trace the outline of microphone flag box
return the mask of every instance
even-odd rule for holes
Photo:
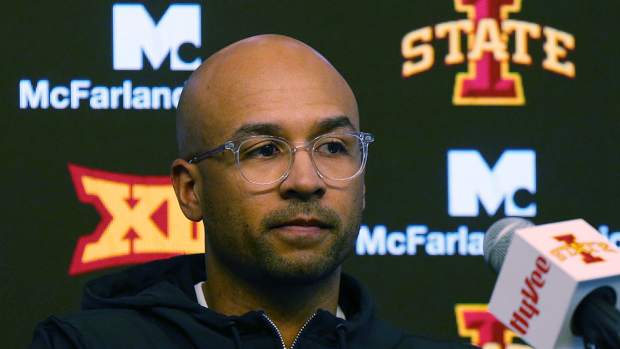
[[[574,335],[571,330],[571,320],[576,307],[584,297],[597,288],[607,286],[613,288],[617,296],[616,308],[620,308],[620,250],[606,239],[594,228],[582,219],[568,221],[537,226],[517,230],[510,244],[490,301],[489,309],[492,314],[524,340],[538,349],[566,349],[583,347],[583,339]]]

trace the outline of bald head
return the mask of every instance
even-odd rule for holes
[[[227,137],[237,121],[263,113],[273,113],[277,110],[295,112],[300,105],[328,103],[339,105],[355,127],[359,129],[357,105],[353,93],[345,80],[327,60],[312,48],[297,40],[282,35],[261,35],[248,38],[232,44],[214,54],[201,65],[189,78],[183,90],[178,107],[177,116],[177,138],[180,157],[185,158],[217,145]]]
[[[222,292],[215,290],[213,294],[225,294],[224,289],[245,279],[236,297],[250,291],[249,284],[261,285],[250,298],[257,300],[257,308],[264,308],[262,299],[266,288],[280,282],[280,287],[332,281],[337,299],[337,277],[328,279],[327,275],[338,275],[340,264],[353,248],[360,224],[365,192],[362,171],[345,180],[331,180],[321,171],[354,170],[354,166],[364,165],[360,156],[361,147],[347,148],[358,141],[346,136],[359,129],[357,103],[348,84],[329,62],[313,49],[294,39],[276,35],[263,35],[242,40],[223,49],[212,56],[193,73],[185,85],[178,108],[177,126],[180,158],[173,161],[171,177],[177,198],[186,218],[204,222],[209,284],[218,286],[218,280],[225,280]],[[229,140],[234,140],[236,158],[228,151],[192,164],[184,159],[215,148]],[[274,136],[285,140],[296,149],[292,154],[278,142],[252,136]],[[300,219],[324,222],[322,226],[300,227],[295,221]],[[256,183],[255,175],[267,178],[269,183]],[[310,150],[302,145],[314,145]]]

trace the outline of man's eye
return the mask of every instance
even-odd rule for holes
[[[348,153],[347,149],[343,143],[335,141],[331,141],[320,145],[317,149],[317,151],[321,153],[333,155],[342,154],[346,154]]]
[[[272,143],[265,143],[267,144],[262,144],[254,146],[245,153],[245,157],[252,158],[267,158],[277,156],[281,152],[277,145]]]

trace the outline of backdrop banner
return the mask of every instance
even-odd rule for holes
[[[143,2],[69,0],[61,2],[13,2],[4,4],[2,70],[3,99],[0,105],[5,192],[11,200],[5,203],[0,255],[3,343],[8,349],[27,346],[36,323],[50,315],[77,311],[84,283],[97,276],[151,260],[204,251],[204,226],[187,220],[180,211],[170,184],[169,167],[176,156],[175,109],[186,78],[208,56],[237,40],[257,34],[278,33],[295,37],[320,51],[349,80],[359,102],[362,129],[374,134],[366,172],[367,204],[354,255],[345,264],[345,270],[362,280],[374,294],[380,315],[412,333],[472,343],[489,348],[518,348],[524,343],[486,311],[496,276],[484,263],[481,252],[484,231],[503,216],[523,216],[538,224],[577,218],[585,219],[616,246],[620,246],[620,98],[619,2],[506,0],[282,1],[211,0],[200,2],[149,1]]]

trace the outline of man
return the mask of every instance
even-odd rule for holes
[[[177,134],[180,157],[172,163],[172,180],[181,209],[190,220],[205,222],[206,255],[185,256],[135,267],[116,275],[106,276],[87,285],[82,312],[62,318],[52,317],[40,325],[35,334],[33,348],[328,348],[451,348],[466,347],[453,343],[441,343],[409,336],[376,318],[369,295],[355,280],[341,273],[341,263],[352,252],[365,203],[364,168],[372,135],[360,131],[356,100],[348,84],[324,58],[305,44],[284,36],[264,35],[246,39],[229,46],[209,58],[189,79],[182,94],[177,117]]]

